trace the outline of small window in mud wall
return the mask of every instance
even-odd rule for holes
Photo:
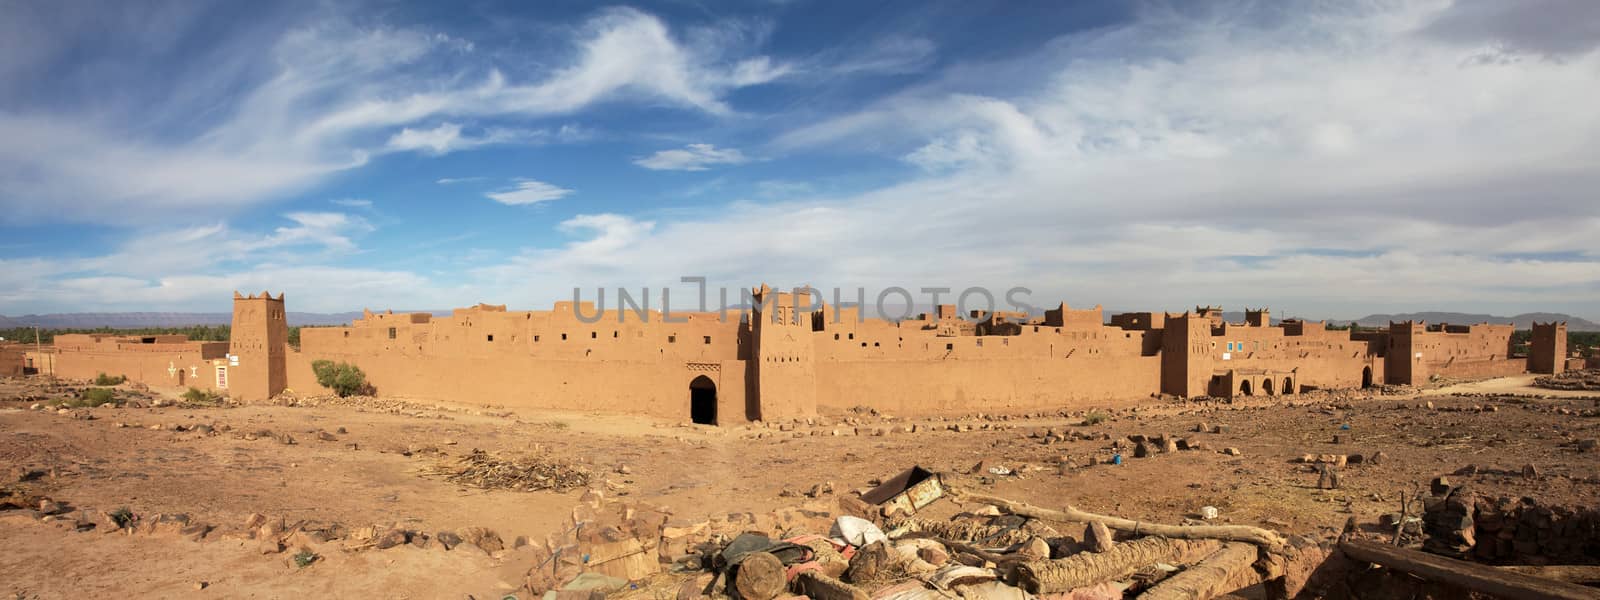
[[[343,332],[343,337],[348,338],[350,333],[348,330]]]
[[[703,336],[704,344],[708,345],[712,343],[712,337],[710,336]]]
[[[492,334],[487,334],[486,337],[486,341],[489,342],[493,342],[494,340],[494,335]]]
[[[675,343],[676,339],[676,335],[669,335],[667,339],[668,343]]]
[[[219,366],[215,368],[216,386],[219,389],[226,389],[228,386],[227,367],[223,366]]]
[[[388,330],[388,339],[396,339],[397,335],[397,329],[391,326]]]

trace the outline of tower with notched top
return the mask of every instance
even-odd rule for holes
[[[265,291],[258,295],[242,296],[236,291],[234,297],[229,354],[237,358],[237,365],[233,365],[230,358],[228,391],[231,396],[244,401],[256,401],[269,399],[287,388],[286,356],[288,332],[283,293],[275,298]]]

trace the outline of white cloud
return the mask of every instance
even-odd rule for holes
[[[355,198],[342,198],[340,199],[332,199],[329,203],[350,208],[369,209],[373,207],[373,203],[371,200]]]
[[[574,193],[574,191],[540,181],[529,179],[519,179],[516,185],[510,189],[484,194],[489,198],[506,205],[527,205],[559,199]]]
[[[485,177],[462,177],[458,178],[441,178],[435,181],[437,184],[444,185],[451,185],[459,183],[482,181],[486,179]]]
[[[787,66],[730,46],[681,41],[659,18],[633,9],[607,9],[571,31],[571,57],[534,73],[511,75],[466,41],[422,30],[354,27],[333,19],[281,35],[268,53],[250,46],[224,48],[238,53],[206,60],[234,68],[185,71],[162,63],[159,68],[188,78],[162,82],[164,89],[241,91],[225,97],[180,93],[153,104],[120,101],[126,94],[102,96],[82,105],[6,107],[0,114],[0,219],[15,222],[70,221],[151,223],[168,220],[173,212],[219,216],[237,207],[302,191],[337,172],[365,165],[374,154],[401,150],[438,154],[490,144],[559,142],[585,139],[590,133],[571,124],[552,129],[470,128],[463,124],[481,118],[528,120],[573,114],[602,101],[640,101],[720,115],[733,112],[722,98],[732,90],[772,81],[788,72]],[[36,68],[7,61],[0,74],[18,77]],[[49,59],[51,52],[16,54],[15,61]],[[116,63],[114,72],[157,66]],[[24,85],[6,78],[0,89]]]
[[[703,171],[715,165],[731,165],[742,164],[750,160],[739,150],[731,148],[718,149],[712,144],[697,143],[687,145],[685,148],[659,151],[650,156],[634,160],[634,164],[652,170]]]

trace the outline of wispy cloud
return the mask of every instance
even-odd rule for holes
[[[121,104],[113,96],[75,112],[47,104],[0,112],[0,206],[7,221],[124,221],[171,210],[218,211],[302,191],[336,172],[361,166],[381,152],[416,151],[434,155],[493,144],[580,139],[586,132],[570,125],[554,129],[470,128],[463,124],[479,117],[543,118],[573,114],[599,102],[639,101],[716,115],[732,113],[723,96],[732,90],[767,83],[788,73],[789,67],[764,55],[735,55],[743,49],[715,44],[717,35],[698,35],[692,44],[680,40],[660,18],[637,10],[621,8],[602,10],[571,32],[571,60],[530,76],[512,76],[466,41],[422,29],[359,28],[334,19],[289,31],[264,54],[257,49],[227,60],[254,64],[237,72],[260,74],[251,80],[225,82],[240,91],[218,109],[216,98],[192,98],[192,107],[163,102],[161,109],[177,115],[228,115],[220,119],[192,119],[182,128],[158,136],[127,124],[148,121],[149,106]],[[220,87],[223,83],[201,80],[168,82],[171,88]],[[152,211],[107,210],[130,203]],[[30,72],[29,66],[11,66],[4,73]]]
[[[687,145],[685,148],[659,151],[647,157],[636,159],[633,164],[652,170],[703,171],[713,166],[742,164],[750,160],[739,150],[731,148],[718,149],[713,144],[696,143]]]
[[[369,209],[373,207],[373,203],[371,200],[355,198],[343,198],[339,199],[331,199],[330,203],[341,206],[352,208]]]
[[[567,189],[547,183],[531,179],[519,179],[514,187],[509,189],[488,193],[484,195],[502,204],[514,206],[534,204],[559,199],[574,193],[574,190]]]

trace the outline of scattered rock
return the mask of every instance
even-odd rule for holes
[[[406,531],[399,529],[389,529],[380,536],[375,543],[375,547],[381,550],[403,545],[410,541],[410,537]]]
[[[474,545],[490,555],[505,549],[503,541],[496,532],[483,527],[469,527],[461,531],[460,535],[463,541]]]
[[[434,539],[438,541],[445,550],[451,550],[462,543],[462,537],[451,531],[440,531],[434,535]]]
[[[1234,447],[1227,447],[1222,450],[1222,453],[1229,456],[1242,456],[1242,452],[1238,449]]]
[[[1086,525],[1083,539],[1087,548],[1095,552],[1105,552],[1111,550],[1115,544],[1114,536],[1111,530],[1101,522],[1092,522]]]

